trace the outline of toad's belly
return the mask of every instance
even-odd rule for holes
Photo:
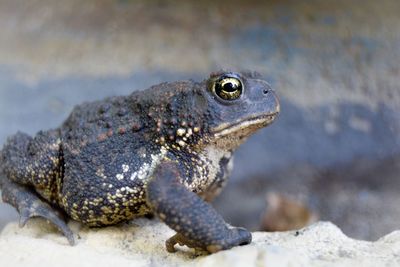
[[[70,217],[85,224],[92,226],[97,226],[110,225],[148,214],[151,210],[146,204],[146,185],[154,170],[164,156],[164,152],[136,154],[132,151],[124,154],[111,155],[108,161],[102,161],[95,165],[90,165],[86,163],[91,159],[83,158],[78,156],[67,158],[68,162],[73,162],[73,164],[66,165],[62,188],[60,194],[60,205]]]
[[[136,217],[143,216],[152,212],[146,203],[145,188],[145,184],[132,187],[128,186],[117,188],[113,193],[107,192],[99,193],[94,197],[85,197],[82,201],[72,202],[67,200],[62,203],[64,209],[70,217],[87,225],[92,226],[97,226],[112,225],[124,221],[130,220]]]
[[[138,166],[137,161],[126,161],[112,162],[114,166],[107,165],[97,166],[91,171],[80,173],[73,169],[66,169],[61,196],[60,205],[70,217],[90,226],[101,226],[114,224],[149,214],[151,210],[146,202],[146,186],[155,169],[164,157],[165,153],[157,155],[151,155]],[[194,160],[186,161],[176,158],[182,174],[180,180],[189,190],[198,194],[207,200],[210,200],[217,195],[224,184],[230,172],[232,160],[231,154],[213,149],[206,149],[204,153],[189,156]]]

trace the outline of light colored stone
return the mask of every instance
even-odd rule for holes
[[[70,266],[74,265],[85,266],[194,266],[198,267],[207,266],[231,267],[238,266],[310,267],[315,266],[400,266],[400,231],[394,232],[375,242],[359,241],[347,237],[335,225],[325,222],[320,222],[299,231],[272,233],[257,232],[253,234],[253,243],[247,246],[239,247],[207,256],[196,257],[190,249],[181,247],[178,253],[172,254],[165,251],[164,241],[175,233],[160,222],[143,219],[136,220],[132,223],[119,226],[99,229],[89,229],[77,223],[69,223],[73,230],[79,233],[76,245],[72,247],[68,245],[67,240],[58,233],[53,227],[39,219],[33,219],[21,230],[16,223],[9,223],[0,235],[0,266]]]

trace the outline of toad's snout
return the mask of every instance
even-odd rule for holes
[[[280,103],[276,93],[272,88],[270,84],[262,80],[255,80],[251,86],[253,87],[252,91],[250,92],[250,96],[251,102],[258,106],[255,113],[259,112],[265,115],[277,115],[280,111]]]

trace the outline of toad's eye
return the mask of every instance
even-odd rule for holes
[[[217,96],[224,100],[234,100],[238,99],[241,95],[243,90],[243,86],[241,81],[237,77],[231,76],[222,76],[222,77],[215,81],[213,86],[213,90]]]

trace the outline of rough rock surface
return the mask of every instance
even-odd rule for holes
[[[320,222],[298,231],[273,233],[257,232],[253,234],[253,244],[206,256],[196,257],[191,250],[182,247],[176,254],[167,253],[164,246],[164,241],[174,233],[164,225],[154,220],[140,219],[129,224],[99,229],[91,229],[83,228],[77,223],[69,223],[74,231],[79,233],[78,241],[76,246],[70,247],[65,239],[53,228],[39,219],[29,221],[25,228],[20,229],[16,223],[11,223],[7,225],[0,235],[0,266],[69,266],[73,265],[86,266],[145,266],[272,266],[276,267],[287,266],[295,267],[300,266],[375,266],[400,266],[400,231],[394,232],[374,242],[360,241],[349,238],[342,233],[338,227],[328,222]]]

